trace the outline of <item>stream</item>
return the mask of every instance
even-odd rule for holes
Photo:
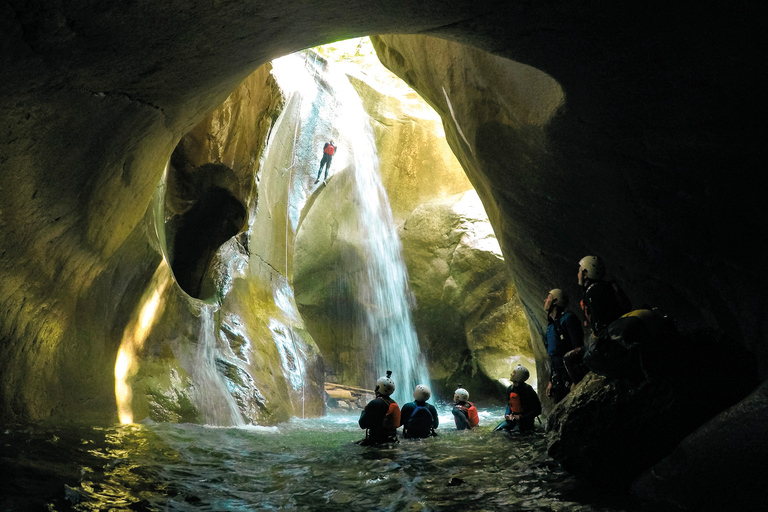
[[[358,414],[332,414],[316,419],[296,419],[274,427],[216,427],[188,424],[136,424],[107,427],[56,427],[8,428],[0,433],[0,512],[33,510],[66,511],[126,510],[145,511],[241,511],[264,510],[307,511],[478,511],[490,510],[543,511],[631,511],[660,510],[624,494],[599,491],[577,481],[546,455],[546,436],[542,424],[528,437],[492,432],[504,412],[501,408],[480,409],[481,425],[472,431],[456,431],[448,405],[438,405],[440,424],[437,437],[425,440],[402,440],[399,444],[364,448],[353,443],[364,436],[357,424]]]

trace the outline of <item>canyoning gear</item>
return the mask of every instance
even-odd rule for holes
[[[548,316],[548,325],[545,338],[545,345],[551,360],[554,357],[559,359],[556,361],[550,361],[559,368],[562,367],[562,357],[569,351],[575,348],[583,345],[583,330],[579,321],[575,315],[569,311],[565,311],[554,318]]]
[[[397,403],[390,399],[391,401],[388,405],[388,409],[383,421],[383,425],[385,429],[397,429],[400,425],[400,416],[401,412]],[[384,400],[384,397],[380,397],[380,399]]]
[[[525,382],[530,376],[529,370],[520,364],[513,369],[510,381],[521,383]]]
[[[556,306],[562,309],[566,308],[569,302],[569,297],[560,289],[552,289],[549,293],[552,298],[552,306]]]
[[[432,434],[433,414],[426,405],[419,405],[417,404],[404,427],[404,436],[409,437],[424,438],[428,437]]]
[[[366,438],[362,444],[374,444],[392,442],[397,442],[396,430],[400,424],[400,410],[396,402],[387,396],[380,395],[366,405],[361,415],[358,423],[361,429],[366,429]]]
[[[334,146],[332,140],[330,143],[326,143],[323,150],[324,154],[326,154],[330,156],[333,156],[335,152],[336,147]]]
[[[523,411],[521,399],[519,394],[515,392],[511,392],[509,395],[508,406],[508,410],[507,414],[513,413],[514,414],[521,414]]]
[[[505,421],[500,424],[495,430],[518,430],[521,432],[528,432],[533,430],[535,418],[541,414],[541,403],[536,393],[531,386],[523,382],[518,382],[507,388],[508,403],[505,415]],[[511,415],[515,415],[514,419],[507,419]],[[520,412],[514,410],[518,408]]]
[[[431,392],[428,386],[422,385],[417,385],[414,390],[413,394],[413,398],[418,401],[422,401],[426,402],[431,396]]]
[[[405,404],[401,410],[401,425],[404,427],[403,434],[405,438],[424,438],[437,435],[434,430],[438,427],[439,423],[438,414],[434,406],[423,401],[418,400]]]
[[[632,310],[631,303],[626,295],[617,284],[611,281],[602,281],[598,280],[589,282],[584,288],[584,293],[581,306],[588,323],[595,335],[599,337],[604,329],[612,322]]]
[[[596,256],[586,256],[579,261],[579,272],[582,276],[584,278],[595,280],[603,279],[605,272],[605,266],[602,260]]]
[[[465,430],[475,428],[479,423],[479,417],[477,409],[471,402],[465,401],[461,401],[456,403],[452,411],[452,412],[457,430]]]
[[[388,396],[392,394],[395,390],[395,385],[391,378],[392,371],[387,371],[386,377],[382,377],[378,379],[376,384],[375,391],[376,393],[384,396]]]
[[[454,402],[462,402],[467,401],[469,397],[469,393],[465,389],[461,388],[458,388],[454,393]]]

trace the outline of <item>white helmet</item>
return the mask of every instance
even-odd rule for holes
[[[413,394],[413,398],[418,401],[427,401],[431,396],[431,392],[428,386],[424,385],[417,385],[414,390]]]
[[[605,266],[602,260],[596,256],[586,256],[579,261],[579,273],[586,271],[585,277],[595,280],[603,279],[605,272]]]
[[[526,381],[530,377],[530,373],[527,368],[521,365],[517,365],[512,371],[511,380],[514,382],[521,383]]]
[[[469,395],[468,391],[462,388],[458,388],[454,393],[454,400],[455,402],[464,401],[468,401]]]
[[[567,294],[560,289],[552,289],[549,293],[552,297],[552,304],[564,309],[568,306],[569,300]]]
[[[387,371],[386,377],[382,377],[378,379],[376,384],[375,391],[379,394],[386,396],[391,395],[395,390],[395,385],[391,378],[392,371]]]

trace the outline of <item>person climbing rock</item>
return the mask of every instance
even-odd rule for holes
[[[544,343],[550,360],[550,378],[546,391],[546,395],[553,398],[555,403],[560,402],[569,391],[571,384],[581,379],[580,375],[575,379],[567,371],[564,359],[566,354],[580,348],[583,344],[583,330],[580,322],[574,314],[566,310],[569,300],[567,295],[560,289],[553,289],[548,294],[544,304],[544,309],[548,314],[548,325],[544,339]]]
[[[425,438],[437,435],[435,431],[439,424],[438,414],[434,406],[426,402],[431,396],[431,392],[428,386],[424,385],[417,385],[414,390],[413,394],[414,402],[407,403],[402,407],[400,419],[400,425],[404,427],[403,432],[403,438]]]
[[[511,432],[528,433],[533,431],[535,418],[540,415],[542,410],[540,401],[537,394],[531,386],[525,383],[531,374],[523,365],[518,365],[512,371],[510,379],[513,383],[507,389],[508,403],[504,419],[494,430]]]
[[[390,396],[395,390],[395,385],[391,378],[392,371],[386,371],[386,377],[378,378],[375,389],[375,398],[368,403],[362,412],[358,423],[361,429],[366,429],[366,437],[356,443],[363,445],[370,445],[397,442],[397,429],[400,425],[401,412],[398,405]]]
[[[452,410],[457,431],[458,430],[465,430],[475,428],[479,423],[479,417],[478,412],[474,405],[468,401],[469,395],[468,391],[460,387],[454,392],[454,406]]]
[[[318,183],[323,170],[323,166],[325,166],[325,174],[323,180],[327,179],[328,171],[330,165],[337,148],[334,143],[334,139],[332,139],[324,145],[323,150],[323,155],[321,159],[320,166],[317,177],[314,183]]]

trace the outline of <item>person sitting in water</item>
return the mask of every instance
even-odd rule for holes
[[[452,410],[457,430],[465,430],[475,428],[479,423],[479,419],[478,412],[474,405],[468,401],[469,395],[468,391],[460,387],[454,392],[454,406]]]
[[[397,429],[400,425],[400,418],[401,412],[398,405],[390,396],[395,390],[395,385],[391,378],[392,371],[387,371],[387,375],[378,379],[375,389],[376,397],[367,404],[362,412],[358,423],[361,429],[366,429],[366,437],[357,444],[367,445],[397,442]]]
[[[542,410],[540,401],[536,393],[531,386],[524,382],[530,377],[529,371],[521,365],[517,365],[513,370],[510,377],[512,384],[507,389],[508,403],[504,421],[497,426],[495,431],[517,431],[520,433],[527,433],[533,431],[535,418],[540,415]]]
[[[400,425],[404,427],[403,432],[403,438],[426,438],[432,436],[436,436],[435,430],[439,424],[438,414],[434,406],[426,402],[431,396],[431,392],[428,386],[424,385],[417,385],[413,393],[414,401],[406,404],[402,407],[400,419]]]

